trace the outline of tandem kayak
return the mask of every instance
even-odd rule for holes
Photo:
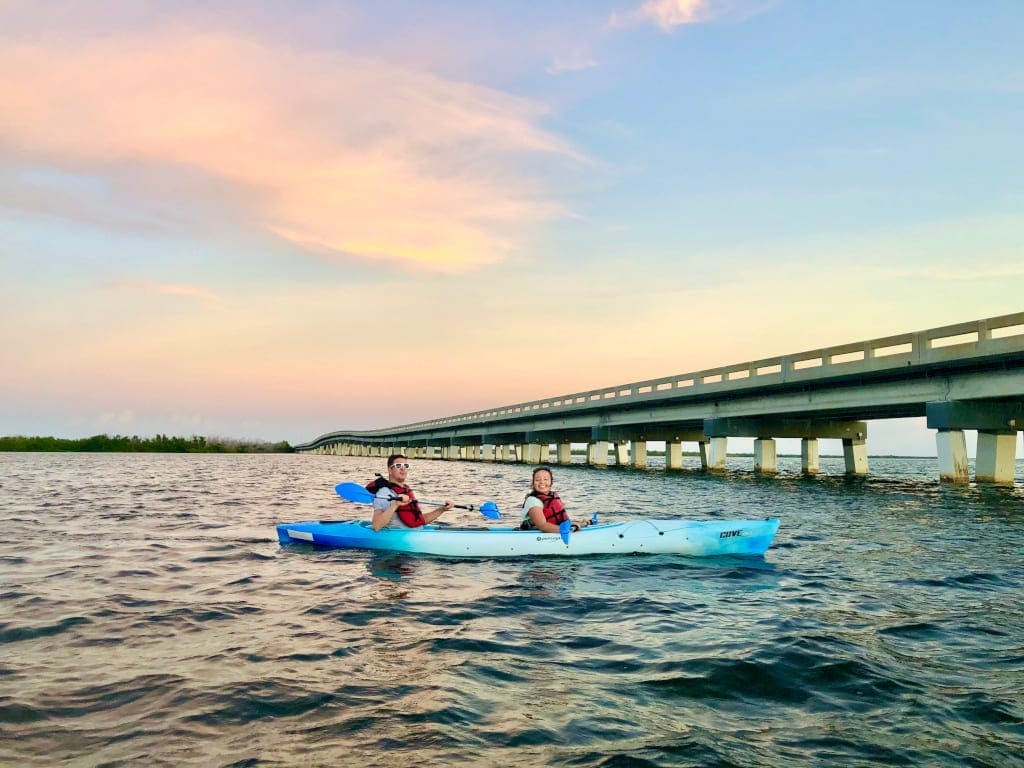
[[[589,526],[571,534],[565,542],[559,533],[545,533],[508,527],[457,527],[429,525],[414,529],[386,528],[375,532],[368,521],[330,521],[289,523],[276,526],[280,544],[303,543],[323,547],[383,550],[440,556],[477,558],[645,553],[696,556],[738,555],[761,556],[770,546],[779,526],[779,519],[718,521],[640,520]]]

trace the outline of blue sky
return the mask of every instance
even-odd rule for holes
[[[199,434],[300,441],[333,429],[378,427],[1019,311],[1024,280],[1024,58],[1024,7],[1020,3],[728,1],[507,3],[179,2],[0,2],[0,184],[0,433],[86,435],[99,432]],[[932,438],[919,422],[872,426],[873,452],[932,452]],[[401,360],[398,372],[376,359]]]

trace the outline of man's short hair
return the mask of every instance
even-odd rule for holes
[[[408,459],[408,457],[403,454],[393,454],[388,457],[387,464],[387,468],[391,468],[394,463],[399,459]]]

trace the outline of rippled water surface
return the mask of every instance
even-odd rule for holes
[[[0,454],[0,765],[177,765],[807,766],[855,765],[1024,766],[1024,487],[1004,488],[939,486],[934,460],[871,459],[871,477],[844,479],[841,460],[822,458],[824,476],[800,479],[797,460],[781,458],[779,478],[755,477],[749,458],[735,457],[727,474],[574,468],[556,469],[556,487],[576,513],[600,512],[604,521],[649,515],[706,518],[779,516],[783,526],[765,559],[691,559],[669,556],[598,557],[572,560],[458,561],[277,545],[274,527],[278,522],[353,517],[366,512],[333,496],[335,482],[370,480],[382,460],[320,456]],[[421,496],[473,503],[493,498],[506,513],[520,503],[530,475],[525,466],[418,461],[409,474]],[[471,512],[456,512],[445,519],[475,523]]]

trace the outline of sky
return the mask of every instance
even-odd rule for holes
[[[1024,287],[1024,7],[1018,0],[821,2],[817,0],[567,0],[560,2],[424,2],[0,0],[0,433],[81,437],[100,433],[201,435],[300,443],[332,430],[378,428],[1020,311]],[[934,439],[921,420],[871,423],[868,452],[934,455]]]

